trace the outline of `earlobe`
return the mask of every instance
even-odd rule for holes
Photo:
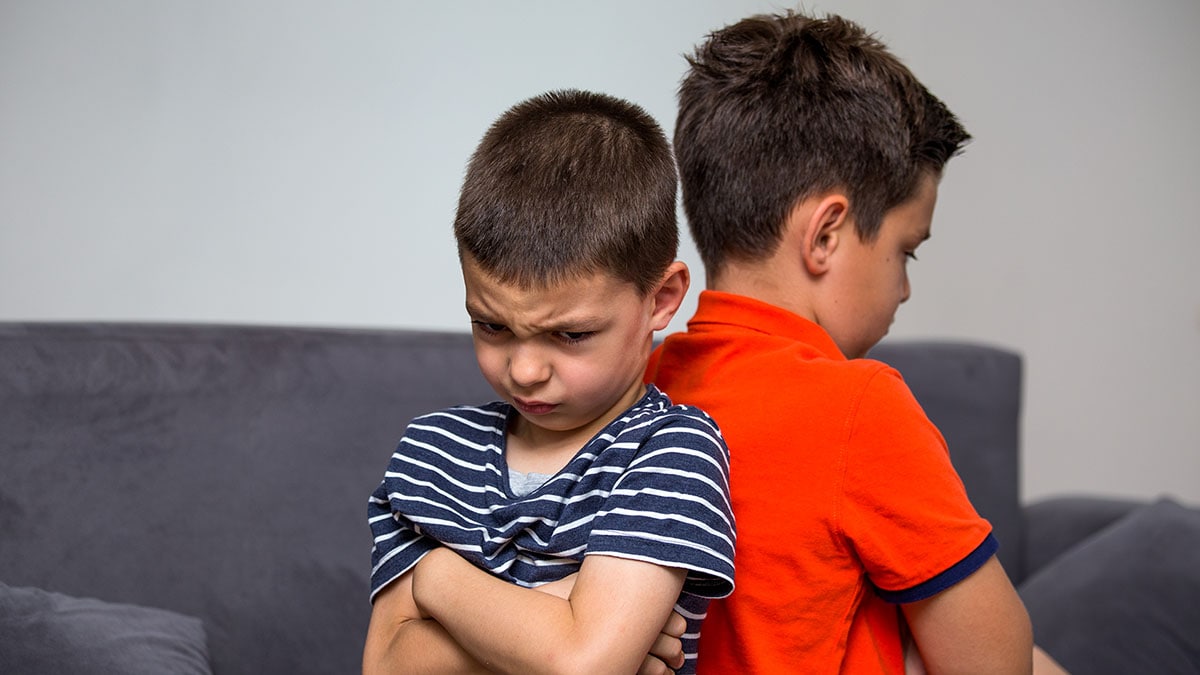
[[[651,319],[651,328],[656,331],[665,329],[680,307],[690,285],[690,273],[686,264],[681,261],[674,261],[666,270],[657,288],[652,294],[653,305]]]
[[[819,276],[828,271],[832,257],[839,244],[840,239],[845,233],[849,221],[848,200],[843,194],[834,193],[821,198],[812,211],[807,213],[807,220],[799,224],[804,228],[801,253],[806,270],[813,276]]]

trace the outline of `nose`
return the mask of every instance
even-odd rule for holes
[[[508,367],[510,377],[514,384],[523,388],[531,387],[549,379],[551,370],[550,363],[540,352],[537,348],[527,345],[522,345],[515,348],[510,355]]]
[[[902,293],[900,302],[902,304],[908,300],[911,296],[911,286],[907,274],[904,276]]]

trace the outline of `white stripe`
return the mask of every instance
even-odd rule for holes
[[[723,511],[713,504],[713,500],[719,497],[723,498],[723,492],[718,491],[712,494],[712,498],[689,494],[646,487],[635,490],[625,489],[614,490],[612,494],[623,496],[635,496],[640,494],[651,495],[692,503],[709,511],[717,516],[724,522],[729,523],[730,504],[726,501],[726,506],[729,510]]]
[[[711,548],[689,541],[677,538],[660,536],[649,533],[611,530],[593,530],[591,534],[596,535],[633,538],[673,545],[701,552],[711,557],[722,561],[732,567],[734,561]],[[660,565],[664,563],[658,561]]]
[[[409,429],[423,431],[444,437],[452,441],[462,447],[479,452],[496,453],[501,452],[499,447],[493,440],[486,443],[474,442],[460,436],[449,430],[433,426],[419,425],[414,423]]]
[[[415,544],[420,539],[414,539],[394,549],[385,554],[372,569],[371,574],[373,575],[391,559],[403,551]]]
[[[694,483],[698,483],[708,486],[715,494],[722,495],[724,505],[728,510],[733,511],[728,499],[723,497],[727,492],[707,477],[693,472],[670,468],[654,466],[628,470],[614,487],[613,494],[619,493],[636,494],[639,490],[628,490],[620,488],[621,483],[629,480],[629,476],[640,473],[667,475],[690,479]]]
[[[436,474],[442,477],[447,481],[465,492],[481,494],[487,492],[487,485],[474,485],[462,482],[454,478],[440,468],[432,464],[411,458],[401,456],[400,461],[406,464],[421,468]],[[407,474],[395,471],[387,471],[384,478],[405,478]]]
[[[637,458],[629,465],[631,470],[664,455],[684,456],[697,459],[713,466],[723,476],[727,475],[729,469],[726,465],[715,460],[711,455],[698,450],[682,447],[668,447],[655,450]]]
[[[686,619],[695,620],[701,620],[707,617],[707,610],[698,613],[689,611],[680,604],[676,604],[674,611],[682,616]]]
[[[444,418],[453,420],[465,426],[487,433],[502,435],[502,427],[497,426],[495,421],[504,419],[505,415],[499,412],[486,410],[478,407],[458,407],[432,413],[417,418],[411,426],[416,427],[418,422],[434,418]],[[492,418],[489,423],[482,424],[452,413],[469,412],[480,416]]]
[[[733,546],[733,540],[703,522],[688,517],[678,513],[668,513],[652,512],[622,508],[618,508],[609,511],[605,511],[599,514],[600,517],[613,514],[659,521],[672,521],[682,523],[704,531],[711,536],[720,539]]]
[[[455,511],[446,505],[423,497],[410,497],[398,495],[394,499],[403,504],[422,504],[460,518],[453,520],[423,514],[417,515],[405,510],[407,519],[414,523],[429,525],[442,525],[463,532],[480,532],[484,534],[483,540],[495,544],[500,544],[510,541],[509,537],[489,534],[489,531],[506,532],[513,529],[520,531],[528,531],[530,525],[543,524],[548,528],[553,530],[557,524],[555,520],[533,515],[522,516],[511,520],[502,527],[489,528],[481,524],[469,524],[465,525],[461,522],[463,514]]]
[[[498,474],[499,471],[492,462],[478,463],[460,459],[433,445],[406,437],[401,442],[401,447],[408,445],[425,450],[452,464],[475,471],[491,471]],[[391,456],[395,459],[403,461],[412,459],[399,449]]]

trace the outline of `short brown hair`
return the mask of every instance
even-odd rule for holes
[[[634,285],[642,295],[650,291],[676,256],[678,240],[676,213],[677,178],[669,143],[657,122],[639,106],[608,95],[576,90],[547,92],[509,108],[487,131],[469,163],[461,192],[454,226],[460,257],[468,253],[486,272],[504,282],[526,287],[549,284],[602,270]]]
[[[782,15],[755,15],[711,34],[689,59],[690,69],[681,83],[674,143],[680,171],[685,214],[710,278],[730,257],[755,261],[771,254],[778,245],[787,214],[800,201],[833,189],[845,189],[859,238],[870,242],[877,234],[884,214],[911,197],[925,173],[937,175],[970,138],[958,120],[883,44],[858,25],[841,17],[811,18],[790,11]]]

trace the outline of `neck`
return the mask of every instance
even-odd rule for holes
[[[707,289],[750,297],[779,307],[815,322],[816,314],[813,293],[814,280],[805,274],[801,264],[787,265],[778,260],[779,256],[773,256],[768,259],[748,263],[740,261],[727,263],[719,273],[708,277]]]

